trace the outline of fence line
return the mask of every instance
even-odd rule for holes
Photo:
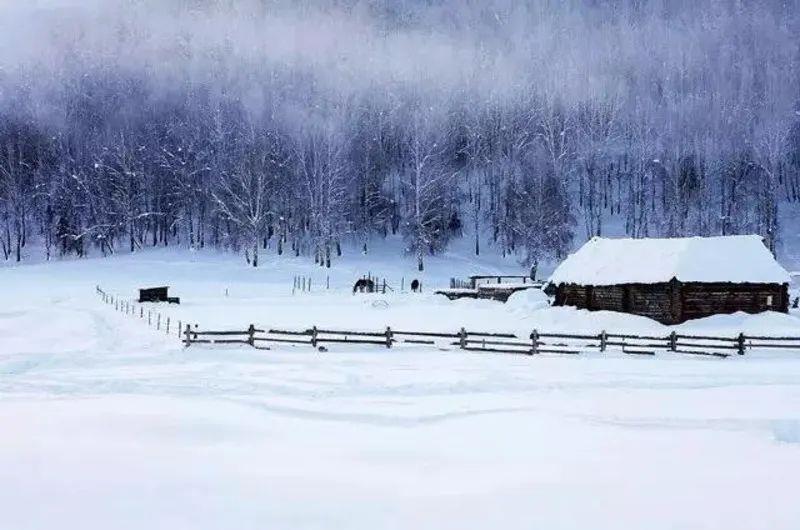
[[[533,355],[545,353],[573,355],[589,351],[604,353],[611,348],[632,355],[655,355],[658,351],[725,358],[733,354],[744,355],[748,350],[769,349],[800,350],[800,336],[772,336],[739,334],[733,337],[671,333],[665,336],[601,332],[597,334],[563,333],[545,332],[534,329],[527,338],[508,333],[468,331],[463,327],[456,332],[443,332],[385,329],[377,331],[351,330],[339,330],[314,326],[304,330],[260,329],[251,323],[246,330],[200,330],[197,325],[173,319],[149,308],[145,314],[144,306],[107,293],[97,285],[96,292],[101,300],[127,316],[144,321],[156,331],[175,336],[187,347],[193,344],[242,344],[258,349],[269,349],[268,343],[307,345],[317,348],[326,344],[339,344],[370,345],[391,348],[396,344],[405,344],[452,347],[467,351]]]
[[[371,345],[392,348],[396,344],[410,344],[452,347],[467,351],[533,355],[546,353],[571,355],[589,351],[607,352],[610,348],[632,355],[654,355],[659,351],[724,358],[733,354],[744,355],[746,351],[768,348],[800,349],[800,337],[749,336],[742,333],[733,337],[700,336],[673,332],[665,336],[643,335],[601,332],[597,334],[549,333],[533,330],[528,338],[521,338],[514,334],[467,331],[464,327],[455,333],[397,330],[388,327],[381,331],[343,330],[313,327],[304,330],[260,329],[251,324],[247,331],[202,331],[186,326],[183,332],[183,341],[187,347],[194,343],[215,344],[246,344],[257,348],[270,349],[259,344],[296,344],[317,347],[326,344],[336,344]]]
[[[146,312],[144,306],[108,293],[96,285],[96,293],[104,303],[113,306],[114,310],[132,318],[137,318],[158,332],[162,332],[166,335],[175,336],[183,342],[183,320],[174,321],[169,315],[164,315],[159,311],[154,311],[148,308]],[[173,326],[173,322],[177,322],[177,326]]]

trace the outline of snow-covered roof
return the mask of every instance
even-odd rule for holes
[[[667,282],[674,278],[684,282],[776,283],[781,284],[790,282],[790,275],[774,258],[765,246],[761,237],[756,235],[647,239],[619,239],[593,238],[558,266],[548,281],[556,284],[567,283],[586,285],[607,285],[631,283],[641,283],[645,284]]]

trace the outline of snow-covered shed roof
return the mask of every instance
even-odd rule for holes
[[[674,278],[684,282],[776,283],[781,284],[790,282],[790,275],[774,258],[765,246],[761,237],[756,235],[647,239],[611,239],[594,237],[559,265],[548,280],[555,284],[566,283],[584,285],[609,285],[631,283],[649,284],[667,282]]]

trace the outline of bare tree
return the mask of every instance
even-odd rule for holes
[[[217,176],[216,184],[212,194],[219,215],[225,220],[233,224],[243,234],[246,261],[256,267],[259,263],[259,243],[275,213],[271,201],[272,194],[286,170],[289,159],[283,152],[279,138],[272,134],[267,134],[252,145],[235,168]]]
[[[435,125],[432,112],[425,109],[418,109],[414,114],[404,140],[404,148],[407,158],[407,168],[402,178],[407,210],[404,232],[408,252],[412,253],[417,259],[418,270],[424,270],[424,256],[440,250],[447,241],[448,235],[446,228],[447,220],[445,216],[448,195],[453,191],[450,187],[456,174],[449,168],[445,158],[445,148],[440,131]]]
[[[17,142],[13,143],[9,142],[6,146],[0,159],[0,216],[3,222],[3,233],[0,239],[0,247],[6,260],[10,258],[12,254],[17,262],[22,261],[22,249],[26,246],[28,211],[33,196],[32,175],[31,166],[23,154],[24,146]]]
[[[341,238],[348,230],[346,211],[349,181],[351,177],[350,167],[347,158],[347,146],[342,135],[337,132],[329,123],[306,131],[296,145],[294,158],[297,166],[297,173],[302,183],[302,195],[308,215],[315,262],[322,266],[330,267],[332,248],[339,247]]]

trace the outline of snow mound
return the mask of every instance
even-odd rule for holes
[[[551,306],[530,312],[524,319],[525,327],[548,332],[575,333],[583,333],[594,334],[603,331],[619,333],[623,332],[643,334],[648,333],[668,334],[667,327],[651,319],[640,316],[609,311],[592,311],[566,306]]]
[[[716,315],[688,321],[674,328],[679,331],[686,333],[712,332],[717,335],[722,334],[734,334],[743,333],[751,335],[781,335],[796,336],[800,327],[800,318],[792,315],[778,312],[767,312],[756,314],[750,314],[741,312],[730,314]]]
[[[529,312],[549,307],[549,301],[547,295],[540,289],[526,289],[512,294],[507,301],[506,306],[510,311]]]
[[[459,298],[459,299],[448,301],[450,305],[458,307],[460,311],[473,310],[487,310],[496,312],[499,316],[500,312],[496,310],[503,308],[503,303],[496,300],[476,298]]]

